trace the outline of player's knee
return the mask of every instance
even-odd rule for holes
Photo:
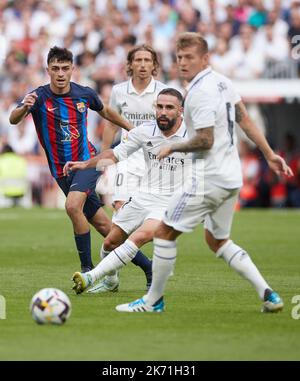
[[[111,228],[111,221],[109,220],[105,220],[107,221],[103,221],[100,223],[100,227],[99,230],[100,230],[102,235],[105,237],[108,235]]]
[[[70,218],[71,218],[81,212],[81,210],[77,203],[72,200],[67,200],[65,204],[65,209]]]
[[[102,209],[99,208],[95,215],[90,219],[89,220],[89,221],[100,234],[104,237],[108,236],[109,232],[110,232],[112,224],[110,219],[109,218]]]
[[[119,244],[115,238],[109,235],[105,238],[103,245],[104,250],[108,251],[112,251],[113,250],[117,247],[119,246]]]
[[[95,222],[92,222],[92,224],[97,231],[104,237],[105,237],[109,234],[111,227],[111,222],[109,221],[99,221]]]
[[[71,192],[67,197],[66,201],[65,206],[66,211],[70,218],[83,214],[83,209],[86,199],[86,195],[82,194],[79,194],[79,192]]]
[[[158,238],[172,241],[176,239],[176,238],[182,233],[178,231],[167,225],[163,222],[162,221],[156,229],[154,235],[155,238]]]
[[[149,242],[153,239],[153,232],[144,231],[140,231],[135,233],[134,232],[133,240],[138,247],[140,247]]]
[[[211,251],[212,250],[215,254],[219,249],[219,248],[223,246],[224,244],[228,239],[216,239],[207,229],[205,232],[205,239],[207,244]]]
[[[217,244],[215,244],[217,243],[210,240],[206,240],[207,244],[211,251],[213,251],[215,253],[217,252],[218,248]]]

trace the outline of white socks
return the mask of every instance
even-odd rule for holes
[[[91,275],[93,283],[108,274],[111,276],[116,276],[116,270],[117,270],[123,267],[133,259],[139,249],[133,242],[128,239],[125,242],[107,255],[105,250],[101,249],[101,256],[104,255],[104,257],[101,262],[97,265],[95,269],[92,270],[88,273]]]
[[[174,267],[176,259],[177,248],[176,247],[176,241],[170,241],[158,238],[154,238],[153,242],[154,244],[154,251],[152,269],[153,273],[152,284],[145,298],[150,305],[152,305],[159,299],[163,296],[166,284],[169,277]]]
[[[104,258],[111,252],[104,249],[104,245],[101,246],[100,255],[100,260],[104,259]]]
[[[114,283],[115,282],[118,280],[118,272],[115,270],[113,270],[106,275],[106,279],[110,282]],[[109,256],[110,251],[104,250],[104,245],[102,245],[100,253],[100,260],[103,260],[108,254]]]
[[[230,239],[217,251],[216,255],[223,258],[225,262],[237,272],[244,278],[248,280],[255,288],[262,301],[264,299],[264,295],[265,289],[270,287],[266,282],[249,256],[243,249],[234,243]]]
[[[111,271],[106,275],[106,280],[111,283],[114,283],[118,281],[118,272],[115,270]],[[100,255],[100,260],[103,260],[108,254],[109,256],[110,251],[106,250],[104,250],[104,245],[101,246]]]

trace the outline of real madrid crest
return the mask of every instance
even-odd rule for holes
[[[80,102],[76,104],[77,110],[82,113],[85,112],[86,108],[85,104],[84,102]]]

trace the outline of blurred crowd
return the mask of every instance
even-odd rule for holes
[[[239,144],[239,151],[242,164],[243,182],[243,187],[241,188],[238,207],[271,207],[275,208],[288,207],[300,208],[300,154],[297,148],[294,136],[287,132],[281,149],[277,151],[289,164],[295,176],[288,178],[280,178],[273,172],[269,168],[266,162],[259,151],[251,146],[247,141],[241,140]]]
[[[217,70],[234,79],[246,80],[260,78],[292,78],[299,77],[299,61],[292,54],[292,49],[297,49],[297,35],[300,41],[300,0],[114,0],[0,0],[0,148],[7,144],[18,154],[27,156],[32,167],[30,173],[32,183],[40,184],[43,178],[46,186],[51,182],[40,164],[43,160],[38,143],[32,119],[29,117],[17,126],[10,126],[8,119],[9,113],[27,92],[49,81],[45,71],[47,53],[52,45],[63,46],[73,51],[76,67],[72,81],[92,87],[97,91],[104,102],[108,102],[113,84],[126,80],[126,54],[135,44],[146,43],[154,47],[161,59],[158,79],[182,91],[182,85],[178,78],[174,52],[174,46],[177,35],[184,31],[198,31],[207,39],[211,52],[211,66]],[[97,148],[101,150],[101,140],[104,122],[92,111],[89,115],[89,138]],[[266,183],[272,184],[273,179],[266,179]],[[269,195],[269,204],[273,203]],[[287,197],[286,204],[291,204]]]

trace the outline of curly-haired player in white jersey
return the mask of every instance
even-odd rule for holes
[[[123,160],[141,148],[145,158],[146,170],[141,183],[140,191],[130,198],[119,210],[114,217],[112,229],[104,242],[103,248],[111,253],[104,258],[93,271],[85,274],[79,272],[74,274],[73,279],[75,283],[74,290],[80,293],[106,275],[123,267],[133,259],[140,247],[153,239],[154,231],[162,219],[170,198],[174,192],[183,188],[192,171],[192,155],[184,153],[175,153],[159,161],[157,156],[161,148],[169,143],[179,143],[187,140],[187,130],[182,120],[183,100],[182,96],[176,89],[166,88],[158,94],[156,109],[156,121],[146,122],[138,128],[133,129],[126,140],[112,150],[105,151],[92,160],[76,163],[69,162],[65,167],[65,171],[95,167],[101,159],[110,159],[112,163]]]
[[[159,92],[168,86],[153,78],[157,73],[159,67],[158,56],[154,49],[148,45],[143,44],[135,47],[128,52],[127,61],[127,73],[130,78],[129,80],[113,86],[110,101],[110,106],[131,123],[134,127],[138,127],[148,121],[155,121],[155,103]],[[142,149],[129,157],[128,160],[118,163],[115,185],[115,193],[113,197],[114,207],[117,211],[129,198],[139,188],[141,180],[144,174],[145,166]],[[112,145],[114,136],[119,129],[115,124],[105,128],[103,137],[102,150],[109,149]],[[121,141],[126,141],[128,135],[126,130],[122,130],[122,136]]]
[[[126,119],[131,122],[134,127],[138,128],[142,123],[155,120],[155,102],[158,94],[162,89],[168,87],[161,82],[152,77],[157,74],[159,64],[157,54],[153,48],[146,44],[142,44],[135,47],[128,52],[127,59],[127,73],[130,78],[129,80],[113,86],[110,101],[110,107],[115,110]],[[140,150],[131,155],[127,160],[118,163],[113,198],[113,204],[116,211],[138,190],[144,173],[145,167],[143,152]],[[139,251],[133,261],[134,265],[141,267],[145,273],[147,281],[147,288],[149,288],[152,278],[152,262],[143,253]],[[102,280],[95,290],[99,292],[114,291],[117,289],[119,282],[117,273],[113,273]],[[102,148],[103,151],[110,148],[113,142],[114,136],[120,127],[111,124],[105,128],[104,132]],[[122,142],[126,141],[128,133],[122,129]],[[101,177],[96,189],[101,194]],[[102,250],[100,255],[103,257],[109,253]]]
[[[293,176],[292,172],[284,160],[273,152],[262,133],[258,130],[249,116],[240,96],[236,93],[230,80],[214,71],[208,66],[209,58],[207,41],[198,34],[189,32],[180,35],[177,41],[177,60],[181,76],[189,82],[184,107],[184,118],[190,139],[186,142],[172,144],[165,147],[160,151],[159,158],[161,159],[175,152],[194,152],[195,159],[203,164],[203,171],[196,172],[190,183],[190,190],[174,196],[170,201],[166,215],[157,229],[154,237],[153,274],[152,284],[147,295],[133,302],[116,306],[118,312],[162,312],[164,308],[163,296],[167,281],[176,261],[176,238],[183,232],[191,232],[200,222],[204,223],[205,237],[208,246],[214,253],[239,274],[253,285],[263,303],[263,312],[275,312],[283,309],[283,301],[264,279],[246,251],[230,239],[230,234],[234,210],[242,180],[240,162],[236,145],[235,122],[239,124],[246,134],[262,152],[270,168],[278,175]]]

